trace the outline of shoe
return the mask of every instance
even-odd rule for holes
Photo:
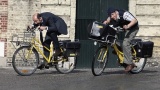
[[[53,55],[53,56],[57,56],[61,54],[61,50],[60,49],[56,49],[54,54]]]
[[[135,64],[131,64],[127,65],[127,67],[125,68],[125,72],[127,72],[131,71],[135,66],[136,68]]]
[[[43,64],[42,64],[37,67],[37,68],[41,70],[46,66]]]
[[[50,66],[47,64],[46,66],[45,64],[45,69],[49,69]]]
[[[43,70],[45,67],[45,69],[49,69],[49,65],[46,65],[42,64],[37,67],[38,69]]]
[[[41,70],[45,68],[48,69],[49,69],[49,66],[46,61],[42,60],[40,63],[40,64],[37,68]]]

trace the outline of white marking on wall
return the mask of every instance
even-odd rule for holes
[[[4,57],[4,45],[5,43],[4,42],[0,42],[0,57]]]

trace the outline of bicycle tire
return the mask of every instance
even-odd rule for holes
[[[138,62],[132,62],[137,66],[133,68],[133,69],[129,72],[133,74],[137,74],[141,72],[144,68],[146,64],[147,60],[147,58],[140,58]]]
[[[39,56],[38,52],[34,49],[32,50],[31,55],[29,59],[26,59],[26,56],[25,56],[27,52],[25,50],[29,51],[28,50],[30,49],[30,46],[21,46],[23,47],[19,47],[14,53],[12,59],[12,65],[14,69],[16,72],[17,73],[22,76],[28,76],[33,74],[36,70],[38,66],[39,62]],[[32,58],[36,57],[35,58],[35,59]]]
[[[103,47],[99,47],[96,51],[96,52],[92,61],[92,67],[91,65],[92,73],[95,77],[96,76],[100,76],[103,72],[105,68],[108,61],[109,51],[108,52],[108,47],[104,46]],[[104,54],[106,54],[105,56],[104,58]],[[98,59],[98,55],[100,55],[99,57]]]
[[[58,63],[55,67],[57,71],[63,74],[69,73],[73,71],[76,67],[77,61],[77,57],[67,57],[62,59],[66,59],[68,60],[63,60],[58,62]],[[63,56],[62,55],[62,57],[63,57]]]

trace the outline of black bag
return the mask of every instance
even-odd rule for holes
[[[135,49],[137,53],[136,55],[137,57],[146,58],[152,57],[153,49],[154,43],[150,41],[144,41],[146,42],[141,41],[136,43],[138,44],[135,46]]]
[[[91,36],[99,37],[102,36],[103,33],[105,29],[106,25],[100,22],[95,21],[91,24],[90,31],[91,32],[89,32]]]
[[[106,39],[107,35],[109,35],[115,36],[116,35],[116,31],[114,30],[112,29],[114,28],[109,27],[109,26],[104,24],[100,22],[94,21],[93,23],[89,24],[88,28],[89,38],[90,39],[98,40],[102,41],[106,41],[107,37]]]
[[[66,51],[64,52],[65,56],[71,57],[75,57],[79,55],[81,45],[82,44],[78,41],[74,42],[67,42],[64,47],[65,47]]]

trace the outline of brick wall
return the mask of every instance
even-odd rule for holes
[[[0,13],[0,33],[7,32],[7,12],[2,13],[4,12]]]
[[[4,51],[5,49],[4,53],[5,51],[4,55],[6,58],[7,54],[7,40],[5,36],[2,36],[3,34],[7,32],[7,24],[8,20],[7,22],[8,16],[8,9],[7,11],[8,7],[8,0],[0,0],[0,42],[5,42],[5,47]]]
[[[27,26],[29,22],[29,6],[30,8],[29,3],[30,0],[8,0],[8,24],[7,31],[6,33],[2,35],[2,37],[6,37],[7,39],[7,57],[10,59],[7,59],[7,62],[11,62],[11,58],[13,55],[13,53],[15,50],[11,42],[10,43],[12,35],[24,32],[25,31]]]
[[[75,27],[75,13],[76,7],[75,9],[76,4],[76,0],[8,0],[8,29],[7,27],[8,32],[7,32],[0,37],[6,37],[7,39],[7,58],[8,58],[7,60],[8,64],[6,65],[10,66],[12,64],[10,64],[13,53],[15,50],[15,49],[11,42],[10,44],[11,38],[11,36],[15,34],[21,33],[26,30],[26,26],[32,24],[32,16],[34,13],[38,13],[45,12],[49,11],[57,15],[58,15],[64,19],[67,24],[69,31],[70,31],[68,35],[65,35],[58,38],[63,39],[74,39]]]

